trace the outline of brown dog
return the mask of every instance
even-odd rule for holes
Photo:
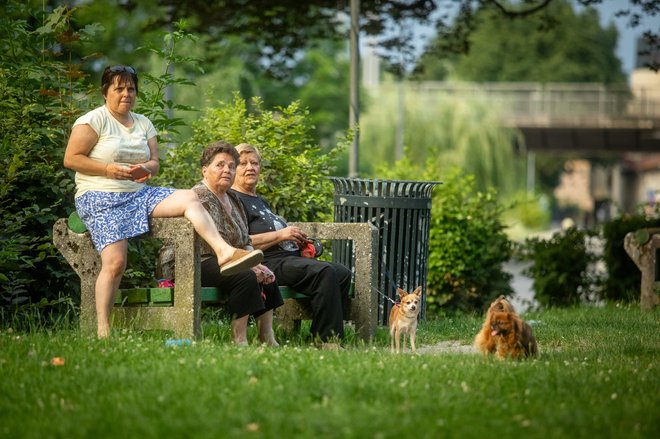
[[[421,299],[422,287],[418,286],[411,294],[397,287],[397,292],[402,301],[394,305],[391,310],[389,317],[389,325],[391,344],[391,351],[395,353],[395,344],[396,346],[396,352],[400,353],[400,338],[403,338],[403,349],[405,349],[406,343],[406,334],[409,337],[412,351],[415,352],[415,342],[417,323],[417,317],[421,308]]]
[[[525,357],[533,356],[537,354],[537,344],[530,325],[524,321],[514,313],[501,311],[492,313],[491,322],[491,334],[495,340],[496,348],[495,352],[498,358],[503,359],[507,358],[518,359]]]
[[[492,302],[487,311],[485,320],[480,331],[475,337],[474,346],[485,355],[494,354],[496,350],[496,341],[492,336],[492,316],[494,312],[502,311],[516,314],[514,308],[508,300],[501,294],[496,300]]]

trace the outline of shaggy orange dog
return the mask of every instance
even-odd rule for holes
[[[496,341],[492,334],[492,316],[494,312],[502,311],[516,314],[514,308],[508,300],[501,294],[496,300],[492,302],[487,311],[485,320],[480,331],[475,337],[474,346],[485,355],[494,354],[496,350]]]
[[[507,358],[518,359],[525,357],[533,356],[537,354],[537,344],[530,325],[524,321],[514,313],[499,311],[492,314],[491,321],[491,334],[495,340],[496,349],[495,353],[499,359],[503,359]]]

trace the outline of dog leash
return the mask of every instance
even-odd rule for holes
[[[382,259],[379,258],[380,267],[385,275],[386,279],[389,283],[394,294],[395,297],[397,293],[397,284],[394,280],[388,268],[384,264]],[[377,288],[373,287],[371,288],[381,296],[393,304],[394,306],[398,306],[401,302],[397,301],[386,295]],[[376,228],[382,231],[382,226]],[[370,224],[375,225],[373,221]]]
[[[374,287],[371,288],[378,293],[380,295],[389,301],[395,306],[399,304],[399,303],[388,296],[382,293],[381,291]]]

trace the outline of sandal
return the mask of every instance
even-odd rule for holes
[[[260,250],[255,250],[249,251],[240,249],[236,249],[229,261],[219,267],[221,275],[233,275],[251,268],[259,264],[263,259],[263,252]]]

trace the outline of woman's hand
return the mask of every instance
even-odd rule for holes
[[[146,166],[142,165],[135,165],[130,167],[129,171],[132,179],[136,182],[140,183],[144,182],[150,178],[151,178],[151,172]]]
[[[132,180],[133,178],[130,171],[132,169],[126,166],[114,163],[108,163],[105,168],[105,175],[107,178],[119,180]]]
[[[145,165],[134,165],[130,167],[113,163],[108,163],[105,168],[105,175],[107,178],[119,180],[132,180],[139,183],[143,183],[152,177],[151,171]]]
[[[289,226],[279,230],[278,233],[281,241],[291,240],[296,242],[301,249],[309,240],[306,234],[301,230],[297,227],[293,226]]]
[[[251,268],[256,273],[257,281],[261,284],[272,284],[275,280],[275,276],[273,272],[267,267],[261,264]]]

